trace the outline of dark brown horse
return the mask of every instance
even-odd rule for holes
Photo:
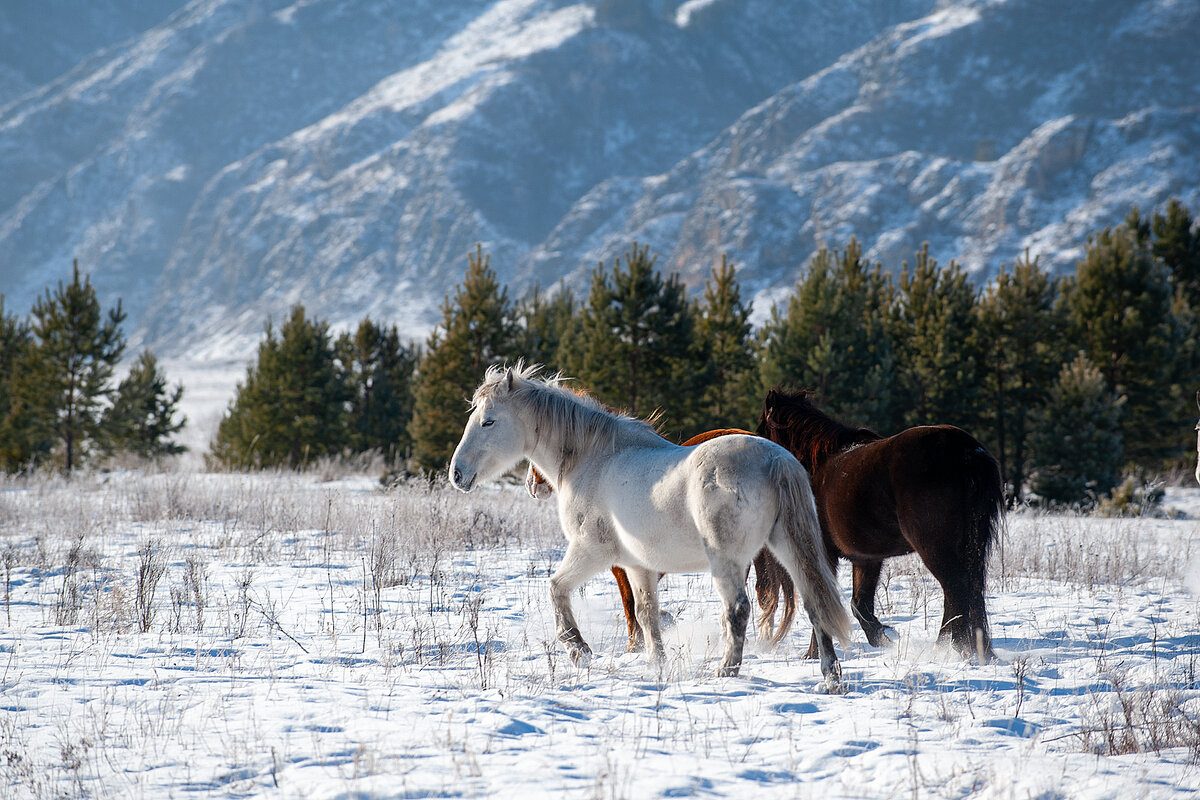
[[[754,559],[756,579],[755,587],[760,608],[759,625],[759,637],[776,641],[775,631],[788,631],[796,610],[795,586],[784,568],[765,547]],[[633,592],[625,569],[614,565],[611,570],[617,584],[626,618],[629,639],[627,648],[631,653],[644,648],[644,633],[636,618]],[[540,499],[548,497],[554,492],[548,481],[530,464],[525,483],[530,496]],[[750,435],[748,431],[727,428],[707,431],[684,441],[682,446],[693,446],[717,437],[730,434]],[[781,592],[783,596],[782,615],[778,629],[774,623],[775,612],[780,608],[779,601]]]
[[[788,448],[809,471],[826,547],[836,572],[838,557],[851,561],[853,572],[852,609],[872,645],[880,646],[894,633],[875,616],[874,600],[883,559],[916,552],[944,590],[944,611],[939,638],[948,638],[963,655],[977,654],[982,661],[993,657],[985,600],[988,553],[1003,512],[1003,487],[998,463],[974,437],[950,425],[913,427],[887,439],[866,428],[847,427],[831,418],[812,405],[806,392],[769,391],[765,399],[757,432]],[[808,656],[816,655],[815,635]]]

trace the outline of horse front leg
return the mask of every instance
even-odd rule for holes
[[[882,561],[854,563],[852,570],[853,589],[851,607],[863,630],[869,643],[875,647],[893,646],[898,638],[895,629],[885,625],[879,620],[874,611],[875,599],[882,565]]]
[[[564,645],[573,664],[578,667],[587,665],[593,652],[580,633],[571,605],[571,592],[612,562],[588,547],[572,542],[568,546],[562,562],[550,580],[550,592],[555,615],[557,637]]]

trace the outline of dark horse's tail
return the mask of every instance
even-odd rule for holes
[[[994,657],[985,606],[988,561],[994,542],[999,534],[1005,508],[1003,482],[998,461],[982,446],[977,443],[965,453],[964,475],[967,529],[961,541],[962,564],[967,565],[970,616],[969,623],[974,636],[973,648],[982,662]]]

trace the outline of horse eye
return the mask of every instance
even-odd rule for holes
[[[481,424],[481,427],[489,427],[495,424],[495,419],[484,420]]]

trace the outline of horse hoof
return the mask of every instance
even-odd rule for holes
[[[568,655],[574,666],[578,668],[585,668],[590,664],[592,657],[592,652],[590,648],[586,645],[568,647]]]
[[[827,677],[816,687],[816,692],[820,694],[835,695],[844,693],[843,687],[839,678]]]
[[[722,665],[717,672],[718,677],[735,677],[739,674],[740,668],[740,664],[733,665]]]
[[[886,626],[881,629],[878,638],[878,642],[876,646],[884,648],[894,648],[898,642],[898,634],[896,630],[890,626]]]

